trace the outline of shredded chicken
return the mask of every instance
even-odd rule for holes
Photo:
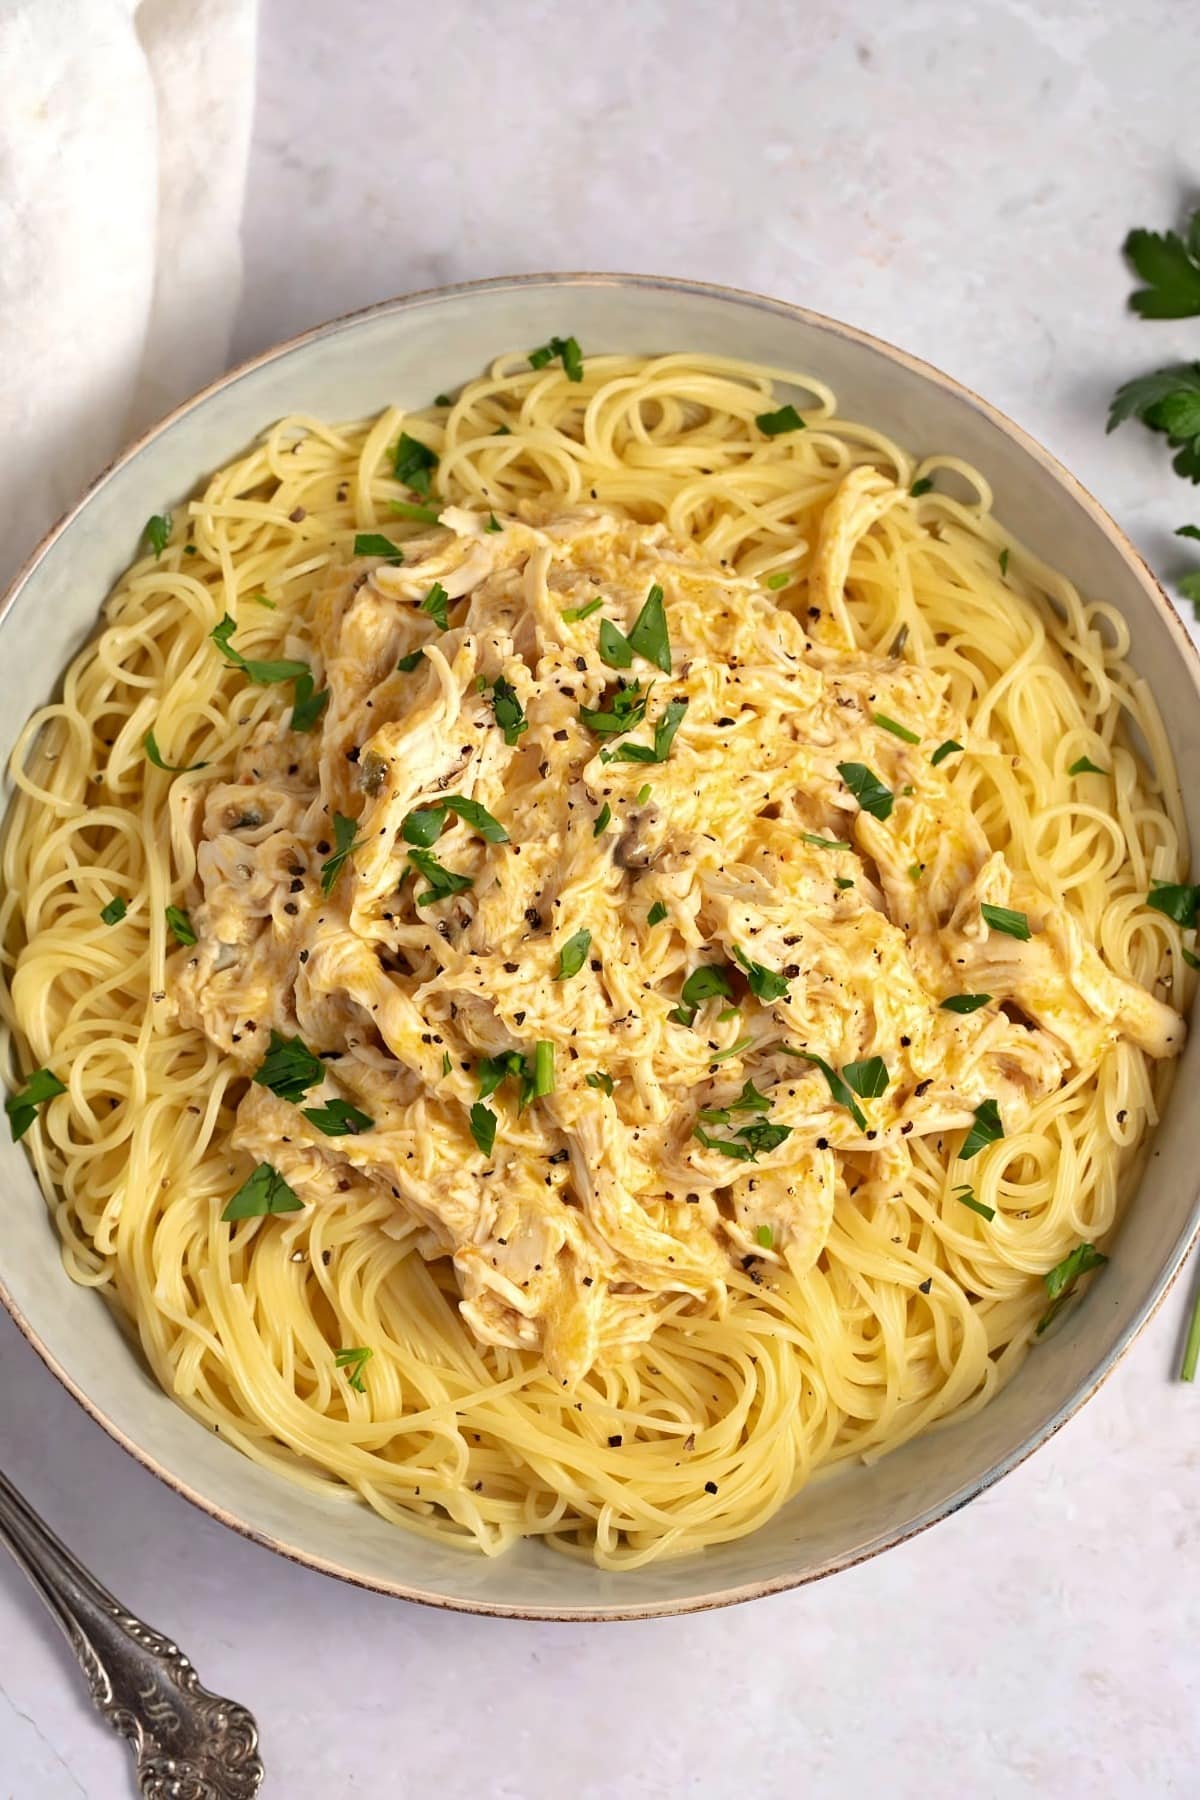
[[[666,1308],[721,1305],[731,1269],[780,1261],[803,1273],[821,1254],[852,1158],[904,1164],[910,1140],[969,1126],[983,1101],[996,1100],[1005,1129],[1123,1034],[1154,1057],[1177,1054],[1185,1029],[1174,1010],[1110,971],[1070,917],[1005,865],[929,753],[942,740],[971,741],[936,671],[854,649],[842,593],[851,544],[898,496],[881,475],[856,470],[827,511],[809,587],[830,628],[819,642],[756,585],[707,564],[664,532],[592,507],[504,521],[454,508],[396,564],[359,563],[338,573],[318,602],[305,651],[331,698],[311,734],[268,725],[208,787],[197,819],[196,948],[178,956],[173,996],[180,1012],[254,1075],[274,1031],[323,1057],[326,1077],[296,1104],[252,1082],[240,1102],[234,1141],[315,1204],[348,1186],[394,1204],[395,1226],[427,1258],[452,1258],[464,1317],[481,1342],[538,1350],[563,1383],[647,1338]],[[638,657],[616,670],[600,656],[601,618],[629,633],[653,583],[665,592],[671,674]],[[492,843],[471,820],[445,809],[440,833],[418,853],[462,881],[441,898],[411,860],[405,821],[453,794],[484,808],[508,836]],[[580,711],[610,711],[618,679],[654,687],[628,732],[599,735]],[[880,1057],[885,1086],[848,1107],[813,1057],[834,1071]],[[863,810],[838,765],[866,766],[894,799],[885,819]],[[663,761],[609,759],[619,745],[652,746],[674,700],[688,705]],[[305,1111],[348,1100],[370,1127],[328,1137]],[[1028,942],[987,928],[984,902],[1026,914]],[[538,1042],[554,1047],[552,1091],[529,1094]],[[716,968],[718,991],[689,1004],[682,984],[702,964]],[[578,972],[558,979],[563,946],[580,931],[591,934]],[[330,879],[337,815],[354,822],[354,846]],[[508,1074],[481,1100],[481,1062],[507,1056]],[[436,582],[448,597],[449,630],[420,606]],[[973,1013],[943,1010],[942,1000],[967,991],[991,996]],[[902,721],[921,741],[912,744],[875,721]],[[506,692],[523,724],[503,730]]]

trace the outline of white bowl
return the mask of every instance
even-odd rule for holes
[[[634,276],[565,275],[497,280],[414,295],[325,326],[248,363],[187,403],[125,453],[43,543],[0,607],[0,746],[5,758],[29,710],[51,695],[68,660],[93,630],[104,595],[136,554],[146,517],[182,500],[278,416],[298,411],[336,419],[371,414],[391,401],[416,407],[475,375],[495,353],[574,332],[587,352],[695,350],[810,371],[834,387],[843,416],[871,422],[916,452],[952,451],[978,466],[993,485],[999,520],[1087,592],[1119,606],[1131,628],[1134,664],[1155,691],[1179,769],[1195,769],[1200,751],[1198,656],[1160,588],[1112,521],[1061,466],[1002,416],[939,372],[857,331],[782,303],[705,285]],[[1097,1387],[1160,1301],[1198,1230],[1196,1133],[1186,1099],[1200,1077],[1200,1035],[1192,1038],[1140,1189],[1118,1233],[1110,1265],[1052,1339],[1039,1346],[999,1397],[980,1414],[920,1439],[871,1467],[847,1467],[813,1485],[752,1536],[701,1555],[616,1575],[527,1543],[494,1561],[433,1544],[386,1523],[364,1506],[315,1497],[256,1466],[182,1410],[153,1381],[97,1293],[74,1286],[62,1270],[54,1228],[23,1148],[0,1144],[5,1220],[0,1249],[0,1297],[43,1359],[100,1425],[171,1486],[235,1529],[311,1566],[398,1596],[477,1611],[540,1617],[633,1617],[698,1609],[789,1588],[877,1553],[960,1507],[1014,1467],[1063,1423]],[[1200,791],[1192,781],[1183,795],[1193,842],[1200,841]]]

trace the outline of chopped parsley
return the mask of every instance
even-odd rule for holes
[[[867,1129],[867,1120],[856,1100],[848,1082],[823,1059],[814,1053],[803,1051],[795,1051],[791,1053],[817,1066],[824,1075],[834,1100],[845,1107],[861,1130]]]
[[[1067,770],[1068,775],[1073,776],[1088,772],[1100,774],[1107,772],[1098,766],[1085,755],[1077,759]]]
[[[1127,419],[1137,416],[1149,429],[1165,433],[1170,447],[1177,452],[1172,464],[1177,474],[1193,481],[1200,481],[1200,363],[1171,366],[1134,379],[1119,388],[1110,405],[1107,428],[1110,432]]]
[[[583,375],[583,364],[581,348],[574,336],[564,338],[554,335],[546,344],[531,351],[528,358],[531,368],[539,371],[555,359],[560,359],[567,378],[572,382],[581,382]]]
[[[447,821],[446,814],[452,813],[481,835],[488,843],[501,844],[509,842],[508,832],[481,803],[460,795],[445,795],[427,808],[414,809],[402,821],[401,834],[405,841],[418,846],[429,847],[436,841]]]
[[[963,752],[963,746],[953,739],[945,741],[936,748],[930,759],[932,766],[937,766],[952,754]]]
[[[726,966],[718,964],[706,964],[695,968],[685,980],[681,989],[680,1004],[667,1015],[669,1019],[687,1026],[692,1026],[701,1003],[712,997],[733,998],[733,992]]]
[[[555,1086],[554,1061],[554,1046],[552,1041],[540,1040],[535,1043],[533,1082],[533,1098],[538,1098],[553,1093]]]
[[[663,589],[656,582],[651,588],[629,634],[628,642],[633,652],[656,666],[665,673],[670,674],[672,665]]]
[[[597,816],[593,826],[593,837],[599,837],[606,829],[612,818],[611,805],[606,801]]]
[[[990,1222],[995,1218],[995,1209],[978,1200],[969,1184],[962,1184],[954,1190],[954,1196],[956,1200]]]
[[[392,499],[389,503],[390,510],[397,516],[423,523],[437,524],[439,520],[439,508],[432,506],[427,506],[407,501]]]
[[[1081,1242],[1058,1264],[1045,1274],[1043,1278],[1050,1304],[1037,1324],[1036,1335],[1040,1336],[1072,1296],[1078,1277],[1104,1266],[1109,1259],[1088,1242]]]
[[[1027,916],[1022,912],[983,903],[981,907],[981,914],[984,921],[992,929],[1022,941],[1028,941],[1031,935]]]
[[[631,643],[615,624],[606,618],[600,621],[598,637],[599,652],[602,660],[609,667],[622,669],[629,668],[632,664],[634,652]]]
[[[299,1037],[286,1038],[272,1028],[268,1052],[253,1078],[254,1083],[266,1087],[280,1098],[292,1104],[298,1104],[309,1089],[320,1084],[324,1080],[325,1068],[321,1060],[311,1052]]]
[[[311,731],[320,719],[330,698],[330,690],[315,691],[315,683],[311,672],[307,671],[295,679],[293,695],[293,708],[290,723],[291,730],[302,732]]]
[[[760,431],[767,436],[774,436],[805,429],[805,422],[792,403],[787,403],[775,410],[756,415],[755,423]]]
[[[602,597],[598,597],[581,606],[569,608],[562,611],[560,615],[566,623],[576,623],[584,621],[601,608],[604,602]]]
[[[101,909],[100,918],[106,926],[112,926],[120,922],[125,918],[127,911],[127,903],[123,897],[116,896]]]
[[[741,948],[733,945],[734,957],[745,973],[751,993],[762,1002],[769,1003],[787,996],[788,982],[783,976],[748,958]]]
[[[492,685],[491,694],[493,711],[497,725],[502,729],[505,743],[511,747],[516,745],[520,736],[528,729],[528,721],[514,688],[504,677],[498,677]]]
[[[998,559],[999,566],[1002,577],[1006,577],[1008,569],[1010,553],[1009,547],[1006,546],[1001,549]]]
[[[321,890],[327,895],[331,893],[339,878],[346,860],[359,845],[356,839],[356,821],[335,812],[333,820],[335,845],[334,851],[323,863],[321,869]]]
[[[872,721],[876,726],[886,730],[898,738],[909,744],[916,744],[920,742],[920,735],[880,712],[873,712]]]
[[[596,708],[579,707],[580,722],[595,734],[601,736],[618,735],[634,728],[643,719],[650,691],[643,691],[640,681],[628,682],[620,679],[615,688],[609,690],[601,698],[601,705]]]
[[[400,658],[396,666],[398,672],[411,673],[425,657],[425,649],[420,647]]]
[[[940,1009],[959,1014],[970,1014],[989,1003],[992,997],[983,993],[964,993],[947,997],[940,1004]]]
[[[800,837],[801,841],[820,848],[832,850],[849,851],[852,847],[849,841],[829,839],[813,833],[801,832]]]
[[[165,909],[166,924],[176,938],[178,944],[182,946],[194,946],[197,942],[197,936],[187,911],[169,904]]]
[[[603,1071],[592,1071],[585,1076],[586,1085],[594,1090],[603,1092],[611,1097],[614,1091],[614,1082],[611,1075]]]
[[[666,919],[668,915],[668,908],[660,899],[652,905],[647,915],[647,925],[654,926]]]
[[[847,1085],[862,1098],[877,1098],[885,1092],[889,1082],[889,1075],[886,1064],[880,1056],[875,1056],[852,1062],[843,1067],[842,1076]]]
[[[484,527],[484,531],[490,533],[499,533],[503,528],[501,524],[497,519],[494,512],[489,512],[488,520]]]
[[[172,528],[172,517],[170,513],[159,515],[153,515],[147,520],[143,534],[144,540],[155,555],[156,559],[160,559],[169,539]]]
[[[449,1052],[443,1052],[441,1067],[441,1073],[443,1078],[449,1077],[452,1071],[452,1062]]]
[[[774,1240],[772,1226],[763,1223],[756,1228],[755,1238],[760,1247],[768,1249],[772,1248]]]
[[[1004,1133],[997,1102],[993,1097],[982,1101],[974,1112],[974,1121],[959,1151],[959,1159],[963,1161],[971,1160],[986,1146],[1003,1138]]]
[[[470,1130],[476,1145],[484,1157],[491,1157],[494,1149],[497,1127],[497,1119],[495,1113],[481,1101],[477,1101],[470,1107],[469,1118]]]
[[[837,764],[838,772],[848,789],[854,794],[862,810],[882,821],[888,819],[893,809],[894,796],[868,766],[855,762]]]
[[[708,1133],[698,1122],[693,1133],[704,1147],[715,1150],[729,1158],[756,1163],[760,1154],[769,1152],[780,1146],[791,1134],[793,1128],[764,1121],[756,1121],[738,1129],[730,1138],[717,1138]]]
[[[439,459],[434,452],[405,432],[400,435],[394,456],[393,473],[396,479],[416,491],[428,495],[430,491],[431,473],[436,469]]]
[[[912,483],[909,491],[911,497],[918,498],[931,491],[934,485],[932,478],[927,476],[920,478]]]
[[[154,766],[166,772],[177,773],[190,772],[210,766],[204,761],[198,761],[188,765],[175,765],[168,762],[161,755],[153,730],[149,730],[144,734],[143,745],[146,756]]]
[[[591,931],[585,928],[577,932],[559,949],[558,966],[553,979],[559,981],[572,978],[580,972],[587,957],[591,942]]]
[[[784,570],[772,573],[764,578],[764,584],[768,589],[777,591],[786,586],[791,578],[791,572]]]
[[[601,751],[601,760],[637,763],[660,763],[667,760],[675,737],[689,704],[687,698],[678,698],[670,701],[655,723],[653,747],[626,742],[609,751]]]
[[[444,631],[448,629],[448,609],[449,597],[447,592],[440,582],[435,581],[420,604],[420,611],[433,618],[440,630]]]
[[[354,1135],[373,1128],[375,1120],[345,1100],[334,1097],[323,1107],[302,1109],[304,1117],[326,1136],[335,1137]]]
[[[771,1101],[756,1088],[752,1080],[747,1079],[737,1099],[729,1102],[723,1108],[702,1108],[697,1116],[706,1123],[728,1124],[732,1122],[732,1116],[738,1112],[766,1113],[770,1111]]]
[[[228,1202],[221,1216],[223,1221],[230,1222],[245,1218],[292,1212],[303,1209],[303,1203],[279,1172],[269,1163],[261,1162]]]
[[[247,658],[229,642],[236,628],[235,622],[227,613],[209,635],[226,661],[243,672],[251,682],[260,685],[272,685],[310,674],[308,664],[293,660],[259,660]]]
[[[12,1139],[16,1143],[25,1135],[36,1116],[38,1107],[53,1098],[66,1092],[66,1087],[49,1069],[42,1067],[31,1072],[21,1089],[7,1097],[4,1104],[9,1120]]]
[[[508,1077],[523,1078],[525,1074],[525,1059],[518,1051],[508,1051],[495,1056],[481,1059],[476,1070],[478,1082],[478,1098],[483,1101],[493,1095]]]
[[[735,1042],[723,1050],[710,1056],[709,1061],[714,1065],[723,1062],[741,1054],[752,1045],[754,1041],[750,1035],[739,1036]],[[724,1017],[727,1015],[723,1014],[718,1017]]]
[[[1160,234],[1141,229],[1131,230],[1124,244],[1124,253],[1146,286],[1131,295],[1129,306],[1143,318],[1170,319],[1200,315],[1200,211],[1192,215],[1185,237],[1173,231]]]
[[[652,790],[650,783],[644,783],[638,791],[635,797],[635,804],[640,807],[645,805],[651,796]]]
[[[1173,920],[1182,927],[1187,928],[1195,924],[1197,908],[1200,903],[1200,887],[1187,884],[1174,884],[1154,881],[1145,903]]]
[[[365,1394],[366,1390],[363,1373],[367,1362],[374,1352],[367,1347],[340,1348],[335,1355],[335,1366],[345,1371],[349,1385],[358,1392]]]
[[[409,850],[407,860],[429,883],[428,888],[416,894],[415,902],[418,906],[436,903],[472,887],[474,879],[447,869],[436,860],[428,850],[419,848]]]
[[[400,563],[404,562],[404,554],[401,548],[384,535],[375,533],[359,533],[354,538],[354,556],[379,557],[389,562]]]

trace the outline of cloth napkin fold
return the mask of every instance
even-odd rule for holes
[[[0,474],[0,589],[6,584],[42,533],[132,435],[226,366],[241,283],[240,228],[253,112],[257,0],[0,0],[0,424],[8,454]]]

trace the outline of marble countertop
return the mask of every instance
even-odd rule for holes
[[[465,277],[552,268],[633,269],[709,278],[794,299],[900,342],[986,394],[1064,459],[1169,576],[1183,560],[1170,532],[1200,508],[1140,427],[1104,437],[1104,404],[1116,380],[1200,350],[1197,323],[1145,325],[1127,314],[1119,244],[1130,225],[1170,223],[1194,179],[1200,28],[1173,0],[1018,0],[964,7],[949,0],[710,3],[614,0],[603,10],[529,0],[423,9],[368,0],[264,0],[238,355],[321,319],[394,293]],[[743,1609],[651,1624],[598,1627],[504,1623],[436,1613],[349,1589],[269,1555],[200,1515],[138,1468],[77,1410],[5,1319],[0,1322],[0,1448],[4,1465],[36,1506],[128,1604],[180,1640],[206,1680],[258,1713],[271,1798],[313,1800],[437,1793],[445,1800],[649,1800],[702,1796],[1055,1797],[1102,1800],[1195,1794],[1200,1774],[1200,1390],[1173,1381],[1187,1296],[1182,1283],[1104,1389],[1066,1429],[999,1487],[923,1537],[817,1587]],[[52,1625],[16,1572],[0,1563],[0,1800],[118,1800],[132,1792],[123,1750],[96,1721]]]

